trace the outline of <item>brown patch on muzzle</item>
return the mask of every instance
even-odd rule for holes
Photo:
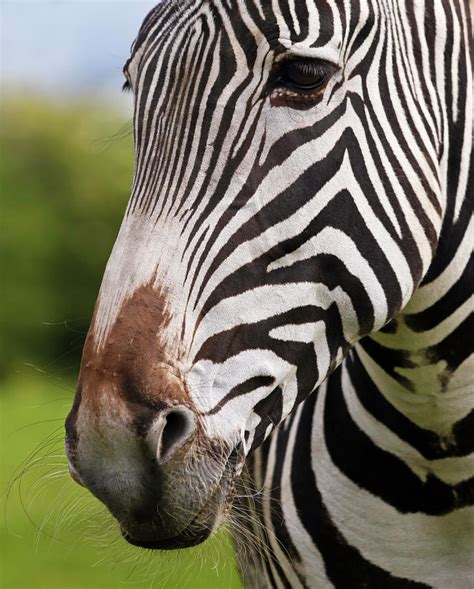
[[[79,407],[91,417],[98,419],[105,414],[133,424],[138,434],[144,434],[157,412],[177,404],[190,406],[190,401],[182,378],[176,366],[179,354],[179,345],[177,338],[171,342],[172,346],[165,344],[164,334],[169,326],[171,318],[164,293],[150,283],[139,288],[124,302],[103,344],[98,347],[95,336],[96,307],[84,348],[75,401],[67,421],[68,437],[74,438]]]

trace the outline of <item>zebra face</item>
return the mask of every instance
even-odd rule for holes
[[[136,168],[131,200],[105,274],[85,348],[75,403],[67,422],[67,447],[72,473],[109,507],[120,523],[128,541],[147,547],[168,548],[192,545],[205,539],[223,520],[231,502],[232,488],[245,457],[329,375],[359,338],[381,328],[406,303],[430,261],[440,222],[439,185],[419,179],[437,156],[433,134],[410,146],[402,130],[408,116],[404,91],[422,91],[412,73],[405,70],[390,23],[390,3],[294,2],[195,1],[161,3],[145,20],[124,72],[135,95]],[[407,156],[419,164],[403,167]],[[395,170],[389,159],[396,153],[398,166]]]

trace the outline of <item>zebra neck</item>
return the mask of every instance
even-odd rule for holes
[[[362,340],[356,347],[356,354],[367,376],[387,402],[419,427],[429,430],[446,439],[453,435],[453,429],[460,428],[466,419],[473,422],[474,360],[473,348],[474,318],[474,297],[472,293],[474,262],[472,239],[474,232],[474,222],[471,203],[466,201],[466,206],[457,222],[443,227],[434,260],[423,282],[402,312],[379,332]]]
[[[404,311],[381,331],[360,341],[349,358],[348,367],[351,372],[357,372],[358,388],[367,386],[395,410],[420,428],[433,432],[448,443],[461,443],[457,438],[461,430],[466,439],[474,426],[473,393],[474,355],[472,351],[474,324],[472,286],[473,257],[471,240],[472,233],[471,222],[464,234],[455,257],[435,279],[420,287]]]
[[[474,354],[469,354],[452,369],[447,356],[456,352],[449,344],[449,335],[441,340],[437,346],[429,346],[430,337],[435,333],[426,333],[424,338],[412,332],[406,322],[401,318],[398,323],[398,328],[404,339],[388,338],[385,334],[364,340],[356,346],[355,354],[364,370],[365,378],[389,404],[419,427],[432,431],[443,437],[449,438],[454,427],[470,415],[472,420],[473,379],[474,369]],[[446,348],[446,357],[440,356],[432,348]],[[453,338],[462,336],[451,332]],[[418,347],[417,342],[428,345]],[[366,384],[359,380],[359,386]],[[445,327],[439,326],[440,331]],[[464,351],[468,348],[465,344]]]

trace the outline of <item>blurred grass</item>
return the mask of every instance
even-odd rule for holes
[[[240,587],[228,538],[223,532],[196,549],[166,553],[146,552],[124,543],[111,517],[90,494],[73,483],[67,473],[63,449],[63,422],[70,406],[83,343],[102,275],[128,200],[133,170],[133,154],[130,124],[110,108],[90,103],[53,103],[43,99],[4,95],[1,100],[0,155],[1,225],[0,231],[1,269],[0,440],[1,444],[0,583],[1,589],[102,589],[126,587],[166,589],[233,589]],[[8,489],[28,455],[26,472]]]

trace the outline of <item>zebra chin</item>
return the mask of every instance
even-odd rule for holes
[[[121,524],[120,528],[122,536],[129,544],[141,548],[151,550],[170,550],[188,548],[199,545],[210,537],[213,533],[219,529],[232,505],[232,493],[233,481],[229,472],[223,475],[223,486],[217,489],[206,502],[204,506],[194,517],[190,523],[181,529],[177,527],[173,531],[169,526],[161,527],[159,521],[148,522],[145,527]]]
[[[217,483],[212,484],[213,489],[205,500],[203,505],[194,516],[188,512],[187,519],[192,518],[184,527],[179,523],[184,510],[182,500],[175,506],[169,504],[165,505],[157,503],[156,508],[135,517],[135,521],[126,523],[122,518],[118,517],[122,537],[130,544],[137,547],[150,550],[169,550],[189,548],[196,546],[207,540],[224,522],[232,506],[234,483],[243,462],[240,444],[228,457],[224,471]],[[149,516],[153,513],[166,513],[167,517],[155,517],[137,525],[136,521]],[[192,493],[191,488],[188,493]]]
[[[130,544],[137,547],[149,550],[170,550],[188,548],[198,545],[208,539],[212,532],[212,528],[206,528],[197,532],[192,531],[190,534],[187,529],[181,534],[172,538],[168,538],[160,540],[144,540],[136,539],[123,529],[121,531],[123,538]]]

